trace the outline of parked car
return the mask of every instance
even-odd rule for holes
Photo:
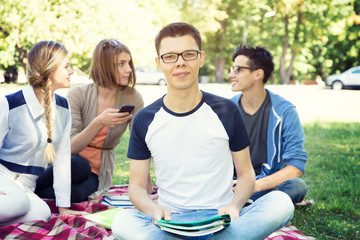
[[[356,66],[356,67],[351,68],[340,74],[331,75],[326,78],[326,85],[331,87],[334,90],[338,90],[342,89],[346,87],[360,87],[360,66]]]
[[[136,76],[136,83],[139,84],[149,84],[166,85],[166,80],[164,74],[153,68],[148,66],[135,66]]]

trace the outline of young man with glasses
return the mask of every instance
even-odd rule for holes
[[[232,91],[243,91],[231,99],[238,105],[244,119],[247,131],[251,141],[250,151],[251,159],[256,175],[255,185],[253,194],[250,198],[254,201],[260,197],[272,191],[277,190],[287,193],[294,204],[303,200],[307,191],[307,187],[305,181],[300,178],[304,173],[307,160],[307,154],[304,150],[304,132],[294,105],[278,95],[275,94],[265,88],[265,84],[274,68],[273,58],[270,52],[262,47],[255,47],[241,45],[236,48],[232,58],[234,64],[231,68],[229,78],[232,82]]]
[[[242,208],[253,191],[255,177],[251,164],[248,147],[250,143],[240,112],[236,105],[229,100],[199,90],[198,81],[199,69],[204,65],[205,54],[201,49],[201,38],[197,29],[187,23],[172,23],[163,28],[156,37],[155,42],[157,52],[156,63],[167,79],[167,94],[142,110],[135,116],[129,144],[128,155],[130,159],[130,176],[129,197],[138,210],[126,209],[120,212],[115,218],[112,225],[112,232],[117,239],[185,239],[181,236],[166,232],[154,225],[152,221],[162,219],[180,222],[190,222],[202,220],[223,214],[230,214],[232,222],[230,226],[212,236],[208,235],[199,239],[205,239],[211,236],[214,239],[263,239],[273,232],[287,223],[292,217],[294,208],[289,197],[280,191],[268,195],[264,205],[260,202],[247,208]],[[158,187],[158,202],[153,201],[148,195],[146,189],[151,159],[152,159]],[[239,174],[238,185],[234,194],[231,190],[234,164]],[[279,202],[270,201],[279,198]]]

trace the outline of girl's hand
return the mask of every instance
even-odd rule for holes
[[[95,118],[99,118],[98,119],[103,126],[114,127],[115,127],[120,124],[128,122],[133,116],[133,115],[126,112],[119,113],[118,111],[120,111],[118,109],[108,108]]]
[[[69,215],[80,216],[88,215],[89,213],[82,211],[78,211],[67,209],[69,208],[58,207],[59,211],[59,216],[65,215]]]

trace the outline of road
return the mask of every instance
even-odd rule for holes
[[[282,96],[291,102],[296,106],[300,119],[302,123],[307,123],[319,121],[324,122],[360,122],[360,90],[348,90],[334,91],[328,88],[322,87],[315,85],[267,85],[266,87],[270,90]],[[137,88],[143,96],[145,104],[146,106],[162,96],[166,93],[166,86],[144,85],[138,85]],[[230,84],[200,84],[200,89],[205,91],[225,97],[230,98],[236,94],[230,90]],[[15,85],[11,88],[0,86],[0,97],[22,88]],[[56,92],[61,95],[66,96],[68,89],[60,89]]]

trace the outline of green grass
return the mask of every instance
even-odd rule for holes
[[[317,203],[313,206],[302,209],[296,209],[295,215],[292,223],[306,234],[314,236],[318,239],[359,239],[360,224],[359,220],[360,214],[360,123],[317,123],[304,126],[306,139],[305,142],[305,148],[308,152],[309,158],[304,177],[309,187],[307,197],[312,199]]]
[[[115,165],[113,179],[113,184],[117,185],[117,184],[121,185],[128,184],[129,182],[129,162],[130,162],[126,155],[127,151],[130,134],[129,130],[127,130],[124,134],[120,142],[115,149]],[[152,183],[155,187],[155,182],[156,180],[155,175],[153,171],[152,164],[151,165],[151,171],[150,175],[151,175]]]
[[[309,187],[306,198],[315,200],[315,205],[308,207],[296,209],[291,223],[305,234],[313,236],[317,239],[360,239],[360,202],[359,198],[360,192],[360,123],[316,123],[304,125],[306,139],[305,146],[309,158],[304,177]],[[113,180],[113,184],[128,184],[129,178],[129,161],[126,156],[127,146],[129,139],[129,131],[124,134],[122,141],[116,148],[116,161],[115,172]],[[154,184],[155,177],[152,171],[152,179]]]
[[[115,166],[113,178],[113,184],[120,185],[129,183],[129,160],[126,156],[128,146],[129,138],[129,130],[127,130],[122,137],[121,142],[116,146],[115,151]]]

